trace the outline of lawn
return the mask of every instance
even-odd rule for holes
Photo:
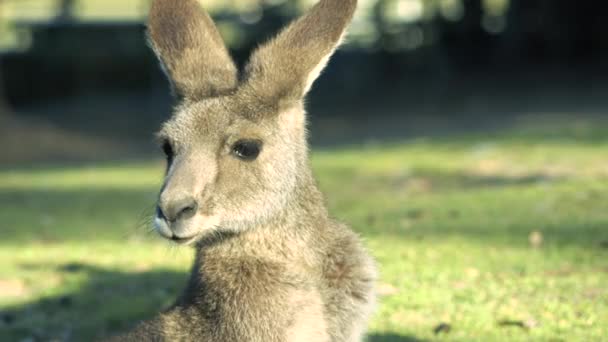
[[[608,339],[608,141],[606,122],[570,120],[559,126],[544,125],[522,127],[493,134],[413,140],[386,144],[315,150],[312,163],[333,214],[347,222],[360,234],[380,265],[380,304],[370,324],[369,341],[599,341]],[[158,161],[81,166],[18,168],[0,170],[0,341],[70,340],[87,341],[125,328],[170,304],[184,283],[192,256],[191,249],[172,246],[151,233],[149,223],[164,166]]]

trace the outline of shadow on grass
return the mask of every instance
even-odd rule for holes
[[[56,272],[69,283],[69,279],[85,278],[84,283],[77,282],[65,287],[65,291],[25,305],[6,308],[0,311],[0,341],[91,341],[110,336],[129,329],[138,322],[153,316],[173,303],[186,283],[187,274],[172,271],[134,272],[121,272],[78,263],[69,263],[57,267]],[[367,342],[423,342],[417,338],[389,333],[368,335]],[[44,264],[31,265],[21,265],[27,268],[48,268]]]
[[[521,175],[512,176],[508,175],[489,175],[477,174],[470,172],[448,172],[436,170],[416,170],[414,173],[414,180],[427,179],[430,185],[439,191],[460,190],[465,190],[485,188],[489,189],[493,188],[508,187],[533,186],[538,184],[555,183],[566,179],[563,177],[558,177],[540,173],[532,173]]]
[[[386,334],[375,334],[375,333],[367,336],[366,342],[422,342],[426,341],[415,337],[410,336],[406,336],[388,333]]]
[[[348,184],[356,184],[355,190],[367,191],[377,189],[387,191],[394,191],[424,193],[440,193],[481,189],[488,189],[532,186],[546,184],[557,184],[569,179],[564,176],[557,176],[539,172],[533,172],[519,175],[493,174],[488,175],[465,171],[449,171],[437,169],[419,168],[400,174],[391,170],[384,173],[372,174],[357,174],[358,170],[351,168],[338,167],[325,169],[319,176],[322,184],[328,183],[341,185]]]
[[[101,337],[111,335],[127,329],[139,321],[150,317],[164,308],[172,304],[186,282],[188,274],[165,270],[149,272],[125,272],[106,269],[88,265],[72,263],[61,266],[56,270],[58,275],[67,285],[62,287],[62,292],[25,305],[5,308],[0,315],[0,341],[48,341],[52,340],[67,341],[91,341]],[[23,267],[34,267],[47,268],[47,265],[27,265]]]

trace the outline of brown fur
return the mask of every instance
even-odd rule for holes
[[[158,218],[157,230],[165,237],[188,237],[186,243],[196,244],[196,257],[189,283],[175,305],[152,320],[140,324],[132,331],[114,339],[118,341],[361,341],[374,301],[375,266],[355,234],[344,225],[330,218],[310,170],[302,99],[340,41],[355,9],[356,0],[322,0],[305,15],[253,53],[241,82],[237,82],[236,71],[212,22],[194,0],[155,0],[149,22],[150,39],[174,86],[184,99],[158,135],[175,149],[159,200],[159,208],[165,210],[186,198],[194,199],[198,206],[190,216],[171,221]],[[231,148],[239,139],[254,139],[264,142],[259,156],[254,161],[243,161],[231,154]]]

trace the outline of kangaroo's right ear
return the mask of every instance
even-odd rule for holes
[[[177,96],[188,98],[196,100],[203,98],[216,96],[236,87],[238,78],[236,66],[230,56],[218,31],[209,15],[204,11],[196,0],[155,0],[151,7],[148,24],[148,32],[149,40],[172,84],[173,89]]]
[[[253,53],[245,70],[245,79],[249,87],[253,88],[258,96],[273,98],[285,102],[298,101],[308,92],[312,84],[326,64],[334,51],[340,43],[345,33],[346,28],[352,18],[356,8],[357,0],[321,0],[304,15],[289,25],[273,39],[265,43]]]

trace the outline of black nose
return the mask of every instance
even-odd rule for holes
[[[174,222],[182,219],[186,219],[193,216],[196,212],[198,208],[197,202],[192,197],[187,197],[172,201],[168,201],[164,203],[160,203],[158,209],[158,216],[162,217],[171,222]]]

